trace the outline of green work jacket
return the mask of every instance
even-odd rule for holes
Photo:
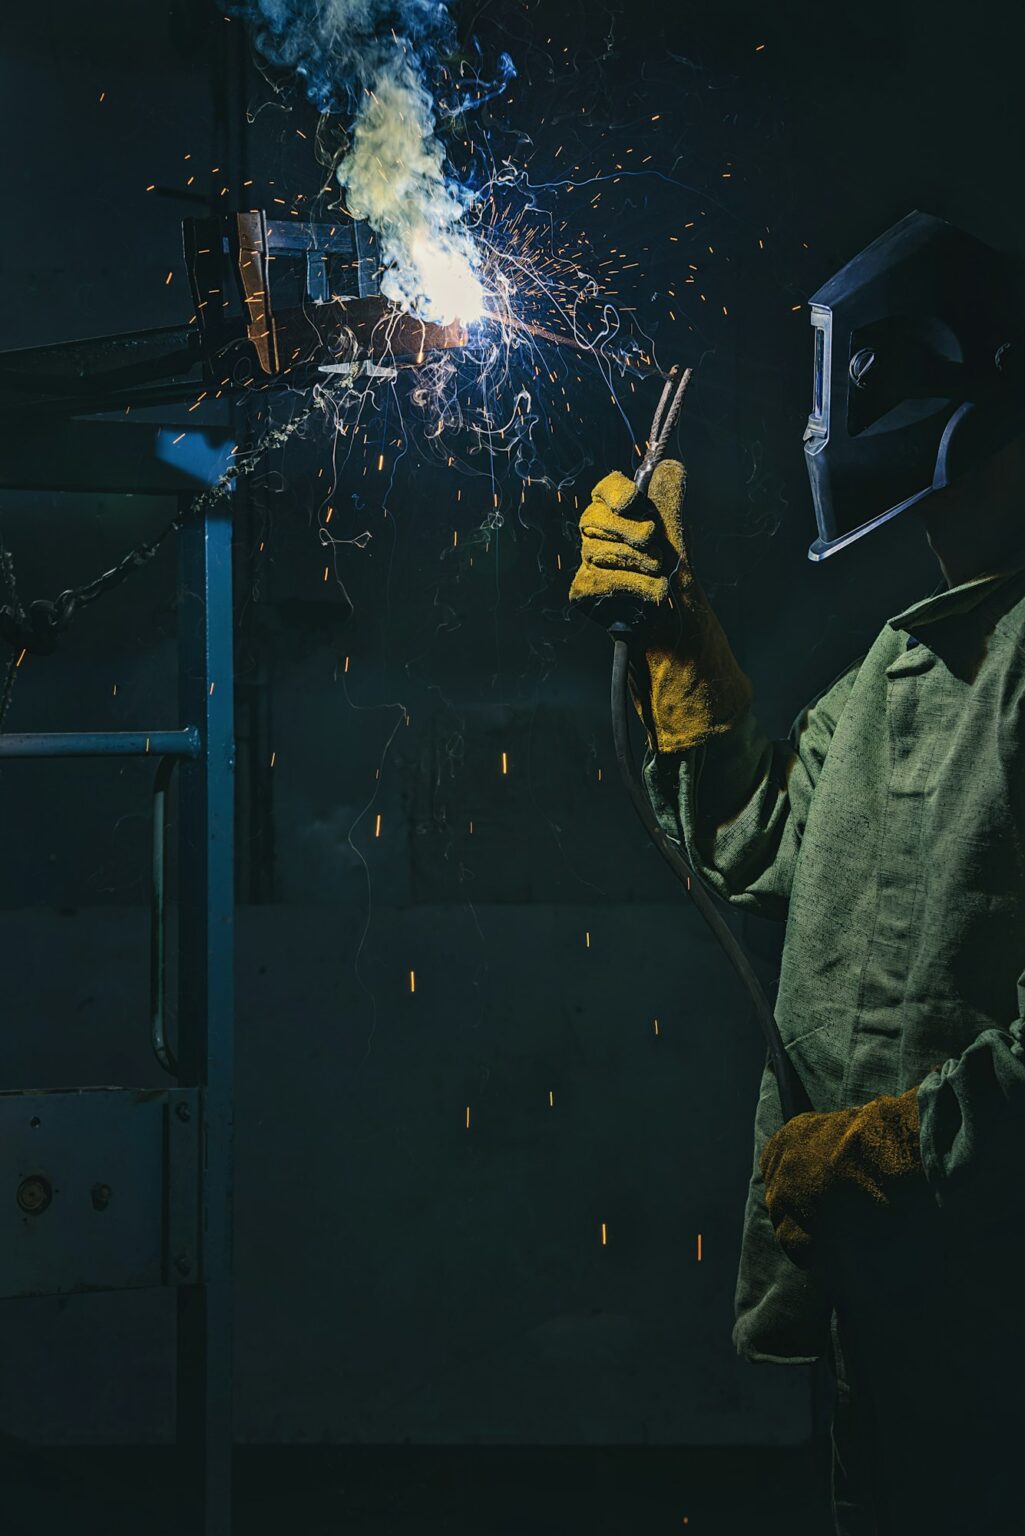
[[[680,842],[707,884],[734,907],[787,924],[776,1008],[783,1040],[816,1109],[824,1112],[918,1086],[924,1199],[950,1223],[1022,1230],[1025,1172],[1025,565],[941,591],[888,621],[870,650],[800,715],[788,740],[770,740],[749,709],[728,732],[682,754],[649,753],[644,769],[649,794],[664,831]],[[773,1078],[766,1070],[756,1114],[754,1167],[745,1214],[733,1341],[746,1359],[791,1362],[814,1360],[825,1348],[831,1304],[816,1278],[792,1265],[776,1243],[764,1200],[757,1155],[782,1120]]]

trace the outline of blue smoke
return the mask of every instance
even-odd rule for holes
[[[301,77],[308,95],[320,111],[334,113],[352,109],[398,47],[410,57],[425,76],[441,56],[454,46],[455,27],[445,0],[238,0],[229,9],[248,23],[257,49],[271,65]]]

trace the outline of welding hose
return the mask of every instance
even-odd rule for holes
[[[636,763],[631,736],[632,710],[629,682],[631,648],[637,646],[637,631],[641,618],[635,603],[626,606],[606,599],[604,624],[614,645],[611,684],[611,714],[615,754],[622,781],[643,827],[668,866],[681,882],[745,988],[767,1047],[768,1061],[774,1073],[784,1123],[813,1108],[805,1088],[785,1048],[772,1007],[744,949],[726,921],[715,897],[705,886],[680,847],[663,830],[654,813]],[[675,368],[670,374],[657,409],[645,453],[634,478],[639,491],[646,495],[655,468],[662,459],[679,416],[691,369],[679,376]],[[856,1354],[860,1354],[864,1323],[843,1279],[849,1267],[842,1262],[840,1253],[833,1251],[821,1271]],[[870,1379],[859,1383],[868,1430],[878,1443],[878,1412]]]
[[[716,899],[704,886],[678,845],[667,836],[655,817],[636,764],[631,737],[631,705],[629,693],[629,670],[632,630],[627,623],[609,625],[614,647],[611,688],[611,709],[615,754],[621,777],[640,821],[670,869],[685,885],[689,895],[746,989],[768,1049],[768,1060],[774,1072],[784,1123],[813,1108],[798,1074],[785,1049],[771,1005],[744,950],[722,915]],[[851,1296],[851,1285],[844,1279],[851,1271],[851,1255],[844,1254],[834,1245],[819,1270],[844,1327],[849,1346],[859,1359],[863,1358],[865,1319]],[[874,1386],[870,1375],[859,1380],[859,1393],[868,1433],[880,1447]]]
[[[669,838],[658,823],[640,777],[632,745],[629,673],[632,628],[627,622],[609,624],[614,646],[611,686],[611,712],[615,754],[621,777],[635,810],[648,835],[671,870],[680,879],[747,992],[768,1048],[768,1060],[774,1072],[784,1123],[814,1107],[786,1050],[771,1006],[746,953],[719,909],[716,898],[706,889],[679,846]],[[852,1293],[850,1280],[856,1255],[847,1252],[834,1241],[818,1265],[820,1277],[843,1324],[849,1348],[859,1360],[864,1358],[867,1319]],[[859,1393],[867,1434],[882,1453],[874,1386],[870,1373],[858,1379]]]
[[[639,819],[668,866],[684,884],[692,900],[747,991],[768,1048],[768,1056],[776,1078],[784,1121],[812,1107],[806,1092],[785,1049],[773,1011],[747,955],[719,909],[715,898],[706,888],[678,846],[660,827],[644,788],[634,756],[630,730],[632,712],[629,691],[630,644],[626,627],[614,626],[609,630],[614,643],[611,689],[611,712],[615,754],[621,777]]]
[[[629,677],[631,643],[636,644],[637,627],[644,620],[635,603],[610,597],[600,600],[594,615],[605,627],[614,643],[611,685],[611,711],[614,747],[621,778],[641,823],[668,866],[680,880],[746,989],[768,1049],[768,1058],[775,1075],[784,1121],[812,1108],[808,1095],[785,1049],[771,1005],[744,950],[720,910],[716,900],[689,863],[679,845],[666,835],[654,814],[637,767],[632,746]],[[633,479],[638,491],[646,496],[655,470],[662,460],[679,419],[693,369],[671,368],[653,419],[645,451]]]

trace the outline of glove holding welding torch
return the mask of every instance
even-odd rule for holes
[[[647,496],[625,475],[616,471],[599,481],[581,518],[581,563],[570,587],[570,601],[582,602],[599,624],[605,599],[628,600],[640,615],[631,647],[631,683],[637,709],[647,729],[653,750],[663,753],[682,752],[728,730],[749,702],[752,688],[734,658],[725,634],[692,572],[684,535],[683,510],[686,476],[682,462],[665,459],[655,469]]]

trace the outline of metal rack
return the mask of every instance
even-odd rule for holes
[[[149,1027],[154,1053],[169,1077],[166,1088],[110,1087],[0,1092],[0,1298],[161,1286],[175,1289],[177,1309],[177,1433],[188,1530],[199,1536],[226,1536],[231,1527],[232,1384],[232,1153],[234,1097],[234,793],[232,541],[230,498],[187,521],[178,535],[178,723],[120,733],[0,734],[0,763],[39,758],[150,757],[155,761]],[[33,454],[28,437],[13,431],[0,453],[0,487],[166,495],[184,502],[220,476],[232,447],[220,431],[173,432],[145,424],[50,420],[46,455]],[[177,1037],[173,1051],[167,1036],[166,890],[167,796],[172,776],[178,777],[177,854],[178,894]]]

